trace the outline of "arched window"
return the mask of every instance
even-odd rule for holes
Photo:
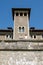
[[[34,35],[34,38],[36,38],[36,35]]]
[[[21,27],[19,27],[19,32],[21,32]]]
[[[19,32],[24,32],[24,27],[19,27]]]
[[[24,27],[22,27],[21,31],[24,32]]]
[[[7,38],[12,38],[12,36],[10,35],[6,35]]]

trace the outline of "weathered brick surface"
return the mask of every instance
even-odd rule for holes
[[[43,65],[43,51],[0,51],[0,65]]]

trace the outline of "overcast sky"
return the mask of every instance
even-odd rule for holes
[[[31,8],[30,21],[30,27],[34,27],[38,29],[43,29],[43,0],[0,0],[0,29],[2,29],[6,28],[10,26],[11,27],[13,27],[13,23],[12,14],[12,8]]]

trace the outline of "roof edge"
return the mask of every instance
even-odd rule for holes
[[[31,8],[12,8],[12,13],[13,19],[14,21],[14,11],[18,11],[16,10],[23,11],[29,11],[29,16],[30,18],[30,14]]]

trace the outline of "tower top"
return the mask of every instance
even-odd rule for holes
[[[26,11],[25,12],[27,11],[29,15],[30,18],[30,14],[31,8],[12,8],[12,13],[13,19],[14,21],[14,15],[15,11],[20,11],[18,12],[22,11]]]

